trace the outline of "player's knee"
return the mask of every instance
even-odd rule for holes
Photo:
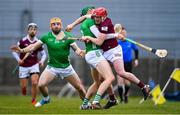
[[[46,84],[42,82],[38,82],[38,87],[41,87],[39,88],[44,87],[46,86]]]
[[[95,81],[94,84],[96,87],[99,87],[101,83],[100,81]]]
[[[32,81],[31,85],[32,83],[32,86],[37,86],[38,85],[38,81]]]
[[[112,77],[112,82],[115,81],[115,77]]]
[[[107,84],[111,84],[115,79],[112,75],[112,77],[109,76],[106,80],[106,81]]]
[[[114,81],[115,81],[115,77],[114,76],[109,78],[111,83]]]
[[[116,79],[113,77],[114,76],[108,78],[109,85],[110,84]]]

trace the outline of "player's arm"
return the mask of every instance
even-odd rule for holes
[[[122,35],[117,33],[105,34],[101,33],[95,25],[94,25],[90,27],[91,32],[97,37],[95,38],[99,38],[98,39],[92,38],[87,38],[92,41],[91,42],[95,43],[97,45],[103,45],[101,44],[105,41],[104,40],[115,38],[120,38],[124,39],[124,35],[123,37]]]
[[[13,56],[16,60],[18,62],[21,60],[19,54],[19,53],[13,51],[12,54]],[[19,47],[20,46],[20,42],[21,41],[17,42],[17,46]]]
[[[77,25],[81,23],[87,18],[91,18],[91,15],[89,14],[87,15],[82,16],[77,19],[72,23],[70,24],[66,27],[66,31],[70,31]]]
[[[138,59],[139,57],[139,51],[136,45],[134,44],[132,44],[132,48],[134,51],[135,58],[134,62],[134,66],[137,67],[139,63]]]
[[[21,65],[25,62],[23,61],[25,60],[21,59],[20,60],[19,53],[15,52],[12,52],[14,58],[15,58],[19,65]]]
[[[16,52],[12,52],[13,57],[15,58],[18,63],[20,60],[21,60],[19,56],[19,53]]]
[[[29,52],[28,54],[27,52],[23,59],[20,59],[19,53],[13,51],[12,54],[14,58],[15,58],[19,65],[23,64],[25,59],[29,56]],[[17,46],[20,47],[20,42],[19,43],[18,41]]]
[[[100,33],[98,38],[94,38],[89,36],[84,36],[80,39],[82,39],[82,41],[89,42],[90,41],[97,45],[100,45],[98,46],[102,45],[102,44],[104,41],[106,37],[106,35],[101,33]]]
[[[43,67],[44,65],[44,63],[47,57],[45,50],[43,49],[44,50],[40,51],[41,59],[39,62],[40,66]]]
[[[109,33],[111,34],[106,34],[106,38],[104,39],[108,39],[117,38],[122,39],[125,37],[121,34],[117,33]],[[96,36],[97,39],[101,33],[102,34],[95,25],[94,25],[90,27],[91,32]]]
[[[139,60],[138,59],[139,55],[139,51],[136,49],[135,51],[134,49],[135,59]]]
[[[31,52],[37,49],[43,45],[43,42],[40,40],[37,41],[37,42],[28,46],[27,47],[22,49],[16,45],[14,46],[15,45],[11,46],[11,50],[15,52],[25,53],[30,52]]]
[[[138,50],[134,50],[135,54],[134,66],[137,67],[139,64],[138,57],[139,51]]]
[[[85,53],[83,50],[82,51],[74,41],[72,44],[70,44],[71,47],[76,54],[82,57],[84,57]]]

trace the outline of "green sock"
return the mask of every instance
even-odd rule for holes
[[[84,97],[83,104],[84,105],[88,105],[89,99],[85,98]]]
[[[95,96],[94,101],[93,99],[93,103],[99,103],[100,99],[101,99],[101,95],[97,93]]]

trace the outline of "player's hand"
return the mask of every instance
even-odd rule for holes
[[[118,34],[117,37],[118,39],[125,40],[125,36],[121,34]]]
[[[88,43],[90,41],[87,36],[82,36],[82,39],[81,37],[80,41]]]
[[[66,31],[71,32],[74,26],[71,24],[69,24],[68,26],[67,24]]]
[[[24,60],[19,60],[18,63],[20,65],[22,65],[24,62]]]
[[[140,64],[139,63],[138,59],[135,59],[134,62],[134,67],[136,67]]]
[[[86,18],[91,18],[92,16],[92,14],[88,14],[84,15]]]
[[[15,52],[20,53],[21,49],[16,45],[12,45],[10,48],[11,50]]]
[[[80,57],[84,58],[86,53],[85,50],[81,50],[79,54]]]
[[[87,43],[90,42],[92,37],[88,36],[84,36],[83,35],[82,40]]]

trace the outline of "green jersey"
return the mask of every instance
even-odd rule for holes
[[[80,29],[83,36],[90,36],[96,38],[92,32],[91,33],[90,27],[94,25],[95,25],[95,23],[93,19],[87,18],[86,21],[85,19],[81,25]],[[98,46],[91,42],[87,42],[89,43],[85,43],[86,47],[86,52],[88,52],[94,50],[100,49],[100,46]]]
[[[52,32],[48,32],[48,33],[42,36],[40,40],[45,44],[47,45],[48,53],[49,57],[48,61],[48,65],[53,66],[51,67],[61,68],[65,68],[69,66],[70,64],[69,58],[70,50],[70,44],[74,43],[76,41],[68,39],[64,40],[56,40],[55,34],[54,36]],[[63,32],[65,33],[65,37],[72,37],[72,35],[68,32]]]

